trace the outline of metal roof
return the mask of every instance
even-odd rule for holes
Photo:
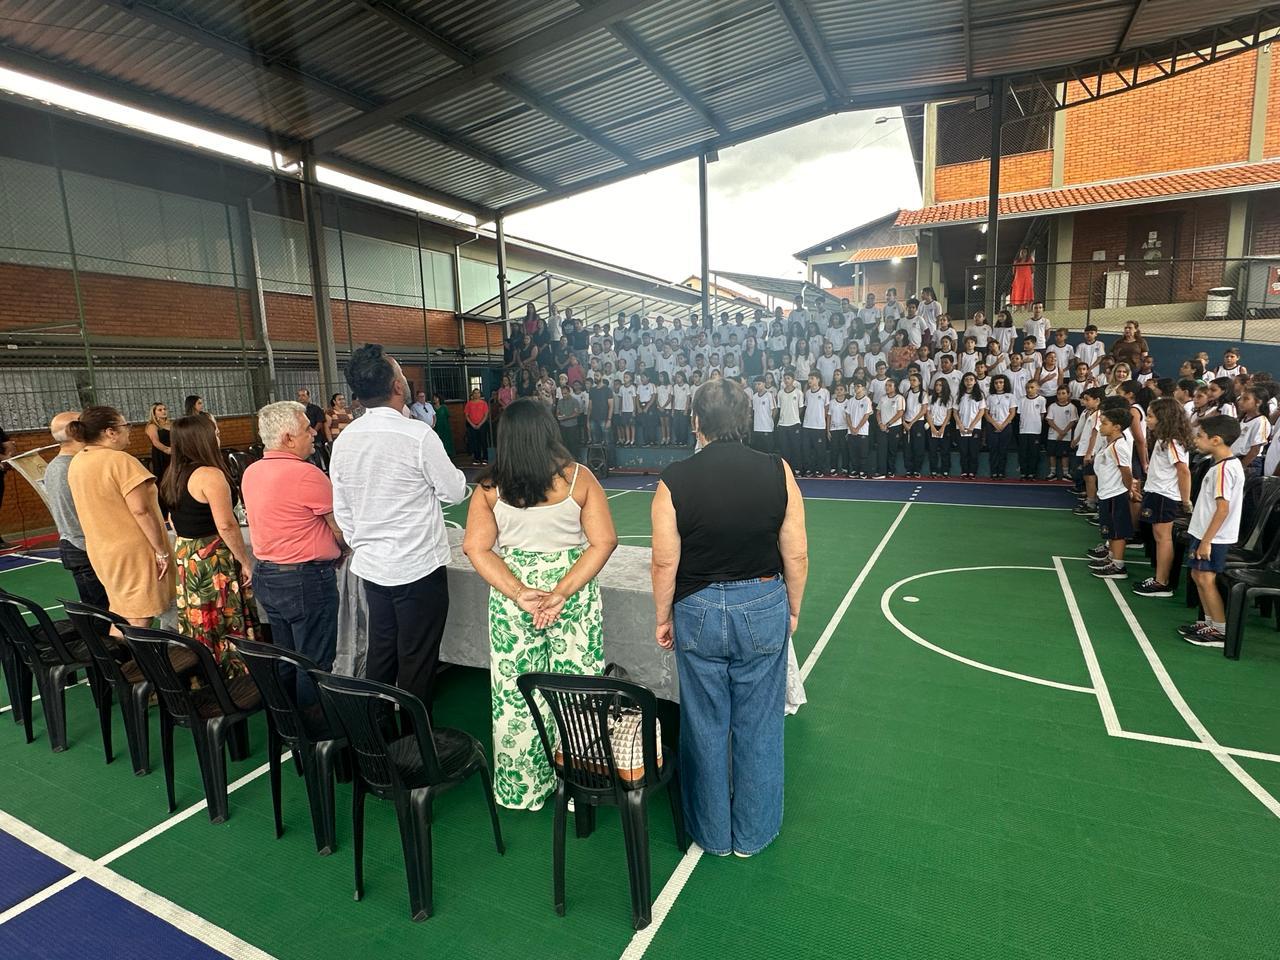
[[[590,323],[610,321],[619,313],[648,315],[681,316],[700,309],[700,293],[672,284],[656,284],[651,292],[643,293],[542,271],[508,289],[509,317],[522,317],[526,303],[531,303],[545,312],[549,300],[560,312],[571,307],[577,319]],[[464,316],[492,323],[504,323],[499,296],[495,297],[467,312]]]
[[[835,112],[982,94],[993,77],[1021,76],[1027,85],[1073,79],[1073,65],[1165,57],[1179,38],[1221,48],[1225,30],[1241,36],[1280,24],[1280,9],[1249,0],[906,0],[537,0],[6,0],[0,24],[0,62],[254,142],[270,144],[292,160],[308,154],[336,168],[488,218],[637,174]]]

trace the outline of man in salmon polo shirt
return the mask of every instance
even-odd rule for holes
[[[333,497],[331,483],[322,471],[307,460],[313,455],[315,434],[302,403],[282,401],[264,406],[258,413],[258,432],[265,449],[263,458],[246,468],[240,485],[248,519],[252,551],[255,555],[254,588],[258,601],[267,614],[275,643],[310,658],[324,671],[330,671],[335,657],[339,603],[335,568],[346,547],[333,515]],[[310,682],[299,674],[296,689],[299,704],[313,703],[316,695]]]

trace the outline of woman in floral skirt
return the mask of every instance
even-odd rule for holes
[[[558,427],[548,408],[536,399],[524,398],[513,402],[506,412],[493,467],[482,476],[471,500],[463,549],[479,573],[490,585],[491,701],[494,724],[494,788],[497,801],[504,807],[537,810],[553,790],[555,780],[516,680],[521,673],[540,672],[598,675],[603,671],[602,607],[596,578],[618,543],[603,489],[590,471],[577,463],[562,444]]]
[[[247,672],[227,635],[232,634],[257,639],[256,620],[251,589],[252,565],[233,506],[233,493],[219,447],[217,429],[212,419],[198,414],[177,419],[172,426],[172,461],[163,482],[163,497],[170,506],[176,537],[178,632],[198,640],[210,649],[228,679]]]

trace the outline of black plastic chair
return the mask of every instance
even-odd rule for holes
[[[0,626],[0,670],[4,673],[5,687],[13,722],[18,725],[24,725],[24,701],[21,693],[24,675],[28,685],[30,684],[29,673],[19,655],[16,646],[8,640],[7,632]]]
[[[161,739],[169,809],[173,811],[177,806],[174,791],[173,726],[184,726],[192,732],[210,819],[214,823],[223,823],[229,816],[226,773],[226,742],[231,731],[263,707],[260,692],[250,676],[246,675],[228,681],[224,679],[210,651],[197,640],[164,630],[126,626],[121,629],[143,675],[154,688],[161,702]],[[175,654],[184,651],[195,657],[195,666],[190,676],[180,675],[174,667]],[[192,678],[200,686],[191,690]]]
[[[529,673],[517,677],[517,685],[529,707],[545,751],[557,775],[553,837],[553,894],[556,913],[565,913],[565,827],[569,800],[574,800],[579,836],[591,831],[595,806],[606,805],[619,807],[626,846],[635,930],[645,929],[651,921],[652,904],[647,805],[650,794],[667,786],[678,848],[687,851],[688,840],[684,829],[675,751],[664,748],[662,764],[658,763],[657,702],[653,692],[641,684],[617,678],[548,673]],[[643,769],[624,776],[617,765],[610,734],[611,719],[626,711],[639,711]],[[553,745],[536,696],[541,695],[554,720],[560,749]]]
[[[1250,567],[1227,568],[1217,578],[1220,585],[1226,588],[1226,631],[1224,649],[1224,656],[1230,659],[1239,660],[1250,597],[1256,600],[1268,599],[1273,600],[1280,596],[1280,537],[1270,549],[1264,562]]]
[[[76,672],[83,670],[88,674],[95,704],[101,701],[103,684],[87,649],[75,634],[75,629],[68,621],[61,621],[62,626],[55,625],[41,605],[28,599],[0,590],[0,628],[6,636],[19,664],[17,697],[13,701],[15,711],[20,705],[27,743],[33,742],[32,683],[39,691],[47,733],[53,752],[64,752],[68,745],[65,702],[65,688]],[[109,724],[103,737],[106,750],[109,755]],[[35,625],[27,624],[23,614],[32,615]]]
[[[281,677],[279,667],[309,674],[320,669],[313,661],[290,650],[241,638],[236,640],[236,646],[259,690],[267,709],[269,742],[268,751],[274,815],[277,839],[283,834],[281,798],[281,742],[288,746],[300,763],[307,793],[317,850],[320,855],[327,856],[336,848],[334,781],[338,765],[347,744],[332,728],[318,700],[310,707],[297,705],[293,677],[286,684]]]
[[[356,765],[352,775],[355,900],[363,897],[363,846],[365,797],[368,792],[395,805],[407,875],[412,921],[429,919],[433,911],[432,823],[434,798],[445,791],[479,773],[489,807],[495,842],[499,854],[505,853],[488,763],[480,742],[461,729],[433,728],[424,706],[416,696],[393,686],[361,678],[343,677],[312,670],[309,675],[318,687],[326,713],[346,737]],[[408,722],[408,732],[400,735],[396,713]]]
[[[62,600],[68,619],[76,628],[104,681],[98,705],[108,763],[113,759],[110,715],[113,697],[120,705],[132,767],[137,777],[150,773],[149,703],[153,690],[123,639],[116,640],[108,634],[111,627],[123,628],[128,625],[127,621],[110,612],[81,602]],[[196,659],[189,651],[173,649],[170,655],[174,670],[180,675],[188,675],[195,669]]]

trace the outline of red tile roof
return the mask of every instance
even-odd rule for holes
[[[999,203],[999,216],[1012,218],[1059,210],[1129,204],[1193,194],[1203,194],[1280,187],[1280,159],[1079,186],[1058,188],[1001,196]],[[987,218],[987,202],[985,198],[941,203],[915,210],[903,210],[894,223],[898,227],[981,221]]]
[[[917,256],[917,245],[913,243],[875,247],[861,248],[855,251],[845,263],[872,262],[897,259],[913,258]]]

